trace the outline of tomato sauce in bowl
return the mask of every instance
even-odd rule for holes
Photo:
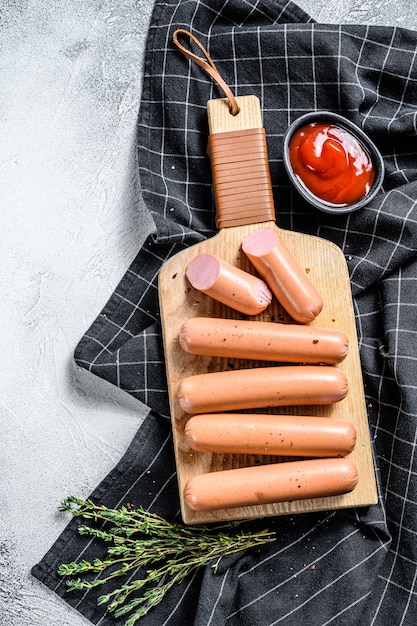
[[[349,212],[362,207],[376,194],[382,183],[384,168],[382,157],[376,147],[362,131],[350,122],[342,117],[332,113],[319,112],[302,116],[289,128],[284,141],[284,161],[289,176],[301,195],[317,208],[330,212]]]

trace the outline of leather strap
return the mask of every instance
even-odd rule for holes
[[[197,38],[190,32],[184,29],[177,29],[173,35],[173,42],[184,55],[203,69],[212,77],[222,90],[229,103],[230,111],[231,115],[237,115],[239,112],[239,107],[231,90],[222,78],[213,61],[205,48]],[[185,36],[191,39],[197,46],[204,55],[207,60],[205,60],[195,54],[190,50],[184,47],[179,41],[179,36]]]
[[[237,131],[211,134],[208,139],[208,145],[207,150],[211,163],[216,209],[216,227],[220,228],[258,223],[275,220],[274,204],[267,149],[265,128],[254,128]]]
[[[207,150],[211,161],[216,213],[216,227],[220,228],[266,222],[275,220],[275,214],[265,132],[264,128],[258,127],[240,130],[209,134]],[[187,30],[177,29],[173,35],[173,42],[183,54],[207,72],[216,82],[223,92],[229,104],[230,113],[234,116],[239,113],[240,108],[231,90],[222,78],[208,52],[197,38]],[[182,45],[179,41],[180,36],[188,37],[204,55],[204,59]]]

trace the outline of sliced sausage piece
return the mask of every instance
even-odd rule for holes
[[[177,394],[182,409],[188,413],[207,413],[290,405],[305,405],[328,404],[338,402],[346,396],[348,389],[347,379],[342,371],[333,366],[317,366],[313,365],[297,366],[264,367],[216,372],[193,375],[185,378],[179,383]]]
[[[292,324],[286,324],[248,320],[239,320],[203,317],[196,317],[188,320],[181,325],[179,336],[180,345],[186,352],[199,355],[287,362],[291,363],[336,364],[340,362],[346,357],[348,350],[348,340],[345,334],[339,330]]]
[[[265,310],[272,300],[272,293],[266,284],[259,278],[234,266],[212,254],[201,253],[191,260],[187,267],[186,276],[193,287],[228,306],[246,315],[256,315]]]
[[[242,506],[248,506],[340,495],[352,491],[358,483],[358,474],[356,466],[349,458],[330,458],[328,459],[313,459],[287,462],[226,470],[197,475],[188,480],[184,489],[184,499],[188,506],[194,511],[205,510],[227,509]]]
[[[255,231],[245,238],[242,244],[242,249],[260,275],[266,282],[285,310],[298,322],[307,323],[315,319],[322,309],[323,305],[323,299],[309,278],[275,230],[268,228],[264,228]]]
[[[239,454],[253,454],[287,456],[324,457],[347,456],[354,448],[356,440],[356,430],[353,424],[344,420],[338,420],[324,417],[235,413],[214,413],[196,415],[190,418],[185,426],[185,439],[191,448],[198,451]]]

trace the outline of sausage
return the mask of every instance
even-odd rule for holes
[[[179,341],[182,348],[188,353],[209,356],[263,360],[297,363],[316,363],[337,364],[346,357],[348,350],[348,340],[345,334],[339,330],[292,324],[286,324],[248,320],[240,320],[199,317],[188,320],[181,325],[179,336]]]
[[[238,454],[253,454],[287,456],[324,457],[346,456],[353,451],[356,441],[356,430],[353,424],[347,421],[324,417],[235,413],[215,413],[196,415],[190,418],[185,426],[185,439],[189,446],[196,451]]]
[[[272,300],[272,293],[266,284],[259,278],[234,266],[212,254],[202,253],[193,258],[187,266],[186,275],[193,287],[228,306],[246,315],[256,315],[265,310]]]
[[[296,366],[259,367],[255,368],[223,371],[193,375],[183,378],[178,385],[177,392],[180,405],[186,413],[205,413],[278,406],[293,405],[331,404],[340,401],[346,396],[348,389],[347,379],[342,371],[333,366],[322,366],[310,365]]]
[[[263,228],[253,232],[242,241],[242,249],[260,275],[264,279],[283,308],[298,322],[307,323],[313,321],[321,311],[323,306],[323,301],[322,297],[276,231],[270,228]]]
[[[358,474],[356,466],[352,460],[344,458],[331,458],[327,459],[312,459],[240,468],[202,474],[194,476],[187,481],[184,490],[184,501],[194,511],[205,510],[227,509],[242,506],[248,506],[340,495],[352,491],[358,483]]]

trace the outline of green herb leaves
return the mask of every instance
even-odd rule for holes
[[[78,527],[79,535],[86,535],[109,544],[104,560],[96,557],[92,562],[85,560],[59,565],[58,574],[67,577],[68,591],[92,589],[106,584],[106,593],[98,597],[98,605],[105,605],[116,617],[129,616],[124,626],[132,626],[162,600],[171,587],[181,582],[199,567],[211,564],[214,574],[222,557],[276,540],[275,534],[265,530],[246,534],[241,527],[243,522],[234,522],[213,526],[186,526],[168,521],[157,515],[129,505],[118,509],[110,509],[102,505],[96,505],[90,500],[68,497],[61,505],[61,509],[71,512],[73,516],[88,520],[97,526],[83,524]],[[114,578],[125,578],[114,588],[109,588]],[[79,577],[86,574],[94,575],[84,579]]]

